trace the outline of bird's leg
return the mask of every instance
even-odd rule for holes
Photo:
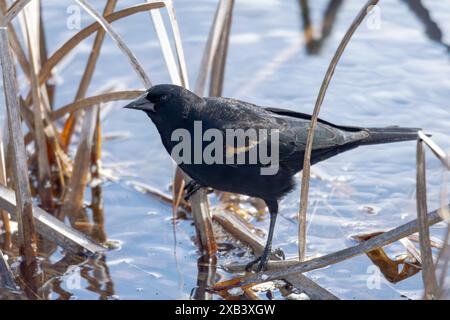
[[[267,264],[270,252],[271,252],[272,242],[275,225],[278,211],[278,206],[276,202],[276,206],[272,203],[270,204],[266,201],[269,208],[270,214],[270,223],[268,236],[265,247],[261,256],[246,265],[246,271],[248,271],[257,263],[259,263],[256,269],[256,272],[265,271],[267,268]]]
[[[185,186],[185,188],[184,189],[186,194],[184,198],[185,201],[188,201],[191,196],[201,188],[201,184],[200,186],[196,181],[192,180]]]

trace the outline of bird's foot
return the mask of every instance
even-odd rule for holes
[[[184,187],[185,193],[184,201],[188,201],[191,196],[201,188],[201,184],[200,186],[198,183],[193,180],[192,180]]]
[[[267,270],[267,266],[268,258],[267,256],[261,255],[261,256],[254,260],[248,263],[245,268],[246,271],[249,272],[251,271],[253,266],[256,264],[258,264],[258,265],[255,270],[257,272],[259,272]]]
[[[259,263],[255,270],[257,272],[266,271],[269,258],[269,256],[274,257],[278,260],[285,260],[285,255],[281,248],[277,248],[269,253],[264,253],[259,257],[256,259],[250,262],[246,265],[245,270],[248,272],[250,272],[255,264]]]

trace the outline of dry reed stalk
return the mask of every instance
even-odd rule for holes
[[[218,97],[222,96],[226,62],[228,50],[230,33],[232,22],[233,10],[234,4],[234,0],[227,1],[227,6],[225,16],[224,26],[220,36],[219,44],[213,58],[210,83],[209,95]]]
[[[177,20],[174,7],[172,0],[165,0],[164,2],[167,10],[172,29],[175,45],[177,57],[177,60],[179,68],[179,72],[181,80],[181,85],[189,89],[189,82],[187,68],[186,63],[183,46],[182,47],[181,37]]]
[[[434,154],[441,162],[446,169],[450,170],[450,157],[446,155],[442,148],[439,147],[431,138],[426,135],[421,131],[420,132],[419,130],[418,135],[421,141],[427,145]]]
[[[80,232],[73,229],[64,224],[64,223],[35,205],[33,208],[33,218],[36,231],[46,239],[55,243],[65,250],[78,254],[82,254],[86,256],[94,256],[107,250],[104,247],[100,246],[93,242]],[[13,190],[7,188],[0,185],[0,207],[15,216],[17,208],[16,198]]]
[[[5,165],[5,161],[3,143],[3,139],[1,136],[1,132],[0,134],[0,185],[7,186],[7,181]],[[3,228],[6,234],[10,234],[11,230],[9,216],[8,212],[5,211],[0,209],[0,215],[2,219],[3,224]]]
[[[92,106],[112,101],[127,100],[136,98],[144,93],[144,90],[129,90],[127,91],[121,91],[105,93],[95,96],[88,97],[66,105],[61,107],[56,110],[50,115],[50,119],[54,121],[59,119],[69,113],[84,109],[87,110]]]
[[[39,1],[35,0],[23,9],[22,14],[19,16],[22,24],[29,56],[30,68],[30,83],[32,95],[34,122],[35,148],[38,155],[38,173],[39,181],[38,190],[43,209],[52,212],[54,207],[52,195],[51,180],[50,163],[48,157],[47,141],[44,129],[43,113],[45,112],[42,107],[41,90],[37,79],[38,71],[40,65],[39,38]]]
[[[419,233],[419,242],[421,245],[421,253],[423,248],[424,254],[427,258],[426,271],[425,268],[423,273],[424,287],[424,295],[425,299],[440,299],[445,298],[445,281],[450,258],[448,241],[450,236],[450,226],[445,236],[445,239],[441,248],[435,266],[439,265],[440,271],[439,280],[437,280],[437,274],[433,262],[431,248],[433,244],[429,238],[429,229],[422,229],[424,232]],[[416,193],[418,210],[418,216],[426,206],[426,188],[425,165],[425,154],[423,144],[426,144],[437,158],[441,161],[445,169],[450,170],[450,157],[429,137],[421,131],[418,133],[417,172],[417,189]],[[444,172],[442,184],[440,201],[441,205],[440,216],[449,224],[449,210],[445,203],[447,196],[446,186],[447,182],[447,172]],[[423,220],[422,224],[427,222]]]
[[[201,62],[200,66],[200,70],[197,77],[195,89],[196,94],[203,96],[204,94],[207,78],[212,66],[213,60],[218,48],[220,40],[221,35],[223,31],[224,26],[228,11],[232,9],[231,2],[226,0],[220,0],[218,4],[217,8],[213,22],[204,51]]]
[[[301,185],[301,191],[300,208],[298,214],[298,221],[299,225],[298,230],[298,247],[299,261],[304,261],[306,254],[306,216],[308,205],[308,200],[311,160],[311,155],[314,136],[314,131],[317,124],[319,113],[328,87],[338,63],[344,51],[352,36],[359,26],[369,11],[371,7],[377,4],[380,0],[369,0],[360,11],[344,36],[330,64],[326,73],[319,92],[311,119],[310,129],[309,127],[305,151]]]
[[[128,59],[131,65],[143,83],[146,89],[152,85],[150,80],[133,53],[128,47],[119,35],[112,27],[108,21],[101,15],[88,3],[84,0],[74,0],[94,18],[111,37],[116,44],[123,53]]]
[[[81,79],[79,85],[74,101],[77,101],[85,97],[95,70],[96,65],[98,60],[105,35],[104,29],[99,29],[96,35],[92,49],[88,59],[88,61]],[[62,141],[64,150],[67,152],[76,123],[79,116],[79,111],[70,114],[70,115],[65,124],[62,134]],[[107,16],[113,12],[117,4],[117,0],[108,0],[106,4],[103,12],[103,16]]]
[[[417,163],[416,182],[416,191],[417,213],[419,224],[419,239],[423,270],[422,275],[424,286],[424,298],[428,300],[437,298],[438,293],[438,289],[432,253],[430,243],[430,238],[427,217],[427,197],[426,176],[425,155],[424,146],[420,137],[417,142],[417,148],[416,159]]]
[[[25,257],[25,263],[31,265],[35,261],[36,251],[35,233],[34,229],[32,201],[30,191],[26,158],[26,154],[21,124],[20,113],[20,108],[18,98],[18,92],[15,83],[13,62],[11,52],[8,45],[9,45],[8,33],[6,28],[0,28],[0,56],[2,68],[4,88],[5,92],[9,130],[9,135],[12,147],[13,171],[16,196],[17,201],[16,214],[18,223],[20,252]]]
[[[77,226],[77,223],[83,223],[89,221],[83,207],[84,195],[87,184],[88,175],[90,167],[91,155],[93,149],[96,126],[99,109],[98,105],[86,110],[84,120],[81,136],[74,162],[72,175],[68,183],[68,188],[61,210],[62,216],[68,216],[72,226]]]
[[[353,257],[373,250],[385,246],[408,236],[419,231],[419,221],[416,219],[379,235],[355,246],[351,247],[329,254],[302,262],[300,262],[296,259],[280,261],[270,261],[268,264],[268,271],[250,275],[242,278],[236,286],[243,286],[251,284],[255,284],[284,278],[290,275],[307,272],[346,260]],[[428,225],[432,225],[442,221],[437,209],[427,215],[427,221]],[[245,263],[233,266],[227,268],[234,271],[242,271],[245,267]],[[213,289],[218,290],[224,289],[219,285]]]
[[[172,216],[174,228],[174,237],[176,237],[175,231],[175,227],[177,216],[178,209],[182,201],[186,201],[183,198],[185,185],[185,181],[184,179],[183,172],[177,167],[175,171],[175,172],[172,185]]]
[[[190,201],[192,210],[192,214],[195,226],[200,249],[209,257],[213,257],[217,251],[217,245],[215,240],[209,206],[209,203],[206,191],[203,189],[201,189],[191,196]],[[186,183],[189,183],[189,177],[185,174],[185,179]]]
[[[40,0],[39,5],[39,37],[40,61],[39,70],[41,69],[43,64],[47,61],[48,55],[46,36],[43,17],[42,12],[42,3]],[[53,108],[56,87],[57,86],[53,83],[46,82],[45,87],[41,89],[46,93],[46,97],[48,100],[49,110]]]
[[[167,10],[172,29],[175,45],[177,57],[177,63],[176,63],[165,27],[161,15],[160,10],[155,10],[151,11],[152,20],[160,42],[163,54],[171,79],[172,83],[183,86],[189,90],[189,83],[185,57],[178,25],[172,1],[165,1],[165,6]],[[184,173],[177,167],[175,171],[173,182],[172,184],[173,198],[172,209],[173,219],[174,223],[176,218],[176,213],[180,204],[184,202],[183,196],[185,184]]]
[[[90,162],[91,186],[91,205],[92,209],[94,226],[93,227],[93,234],[95,231],[95,236],[92,237],[102,243],[106,241],[106,236],[103,229],[104,222],[103,198],[101,184],[101,159],[102,137],[101,124],[100,111],[98,111],[96,120],[93,145],[91,153]]]
[[[437,299],[448,299],[448,294],[445,287],[448,276],[448,269],[450,262],[450,249],[449,245],[450,235],[450,226],[448,226],[447,231],[445,237],[443,246],[440,251],[438,257],[436,261],[436,267],[438,278],[438,294]]]
[[[151,10],[150,13],[152,20],[161,48],[163,55],[172,83],[178,85],[182,85],[182,82],[178,66],[175,59],[169,39],[162,17],[160,10]],[[151,0],[147,0],[147,2],[151,2]]]

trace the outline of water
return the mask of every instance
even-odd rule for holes
[[[99,261],[74,262],[66,257],[60,267],[50,266],[57,276],[47,282],[46,291],[51,299],[170,299],[188,298],[198,282],[199,254],[193,241],[195,233],[191,220],[178,220],[176,227],[177,242],[174,244],[171,206],[150,196],[138,192],[126,182],[135,181],[146,184],[168,194],[174,168],[160,141],[155,127],[141,114],[120,109],[121,103],[114,103],[111,111],[104,115],[103,129],[105,136],[126,132],[129,138],[107,140],[104,144],[103,165],[120,178],[118,182],[106,182],[103,186],[105,209],[105,233],[108,240],[115,242],[118,247]],[[407,1],[383,0],[375,16],[371,16],[368,23],[364,22],[351,41],[338,66],[321,111],[321,119],[344,125],[379,126],[398,125],[424,128],[443,149],[450,150],[449,116],[450,78],[450,11],[443,1],[433,0],[421,1],[431,15],[426,28],[424,11],[408,6]],[[235,6],[225,81],[224,95],[267,106],[281,107],[308,113],[312,112],[320,84],[334,52],[351,22],[366,1],[334,1],[339,7],[329,33],[314,53],[308,53],[302,26],[302,14],[298,1],[265,0],[261,1],[238,0]],[[315,178],[311,181],[307,255],[318,256],[354,245],[351,235],[393,228],[415,218],[415,142],[379,146],[362,147],[330,159],[313,167]],[[421,298],[421,273],[395,285],[381,277],[379,285],[370,286],[371,276],[376,275],[371,262],[365,255],[307,274],[342,299],[384,299]],[[216,6],[215,1],[198,1],[174,0],[181,31],[192,87],[195,81],[202,53]],[[167,83],[169,79],[148,14],[142,13],[113,24],[138,58],[154,83]],[[125,58],[107,36],[89,93],[94,94],[107,87],[136,89],[142,86]],[[92,36],[58,67],[56,105],[64,105],[73,99],[92,41]],[[296,220],[300,192],[297,188],[282,201],[274,242],[274,247],[282,247],[288,257],[297,254],[297,227]],[[77,31],[67,29],[64,18],[68,4],[60,1],[47,1],[44,5],[49,51],[52,52]],[[438,161],[428,152],[427,164],[428,205],[431,210],[438,207],[442,168]],[[315,37],[321,39],[320,27],[329,1],[308,1]],[[400,244],[389,246],[387,251],[392,258],[406,251]],[[53,265],[65,256],[58,251],[46,259],[46,264]],[[256,227],[267,230],[269,220],[252,221]],[[443,224],[432,227],[432,235],[439,237],[444,229]],[[93,21],[87,14],[82,13],[82,27]],[[137,1],[121,1],[119,7],[137,4]],[[232,276],[219,269],[217,276],[226,279]],[[67,264],[73,268],[67,272]]]

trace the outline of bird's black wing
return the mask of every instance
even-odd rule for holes
[[[265,107],[264,109],[275,114],[301,119],[309,121],[311,121],[312,117],[311,115],[294,111],[290,110],[270,107]],[[344,126],[340,126],[326,121],[322,119],[318,118],[318,123],[320,123],[339,129],[347,131],[354,132],[360,131],[363,129],[360,127]]]
[[[202,117],[208,128],[218,128],[224,131],[227,129],[241,129],[245,130],[250,129],[274,129],[278,130],[279,136],[279,158],[281,164],[295,162],[301,163],[304,153],[311,117],[309,115],[288,110],[273,108],[265,108],[252,104],[234,99],[222,98],[206,98],[207,103],[202,111]],[[346,146],[350,146],[366,138],[369,134],[365,130],[360,128],[339,126],[320,119],[316,125],[313,146],[313,163],[319,161],[346,149]],[[257,145],[261,141],[257,141],[248,147]],[[249,148],[244,148],[243,151],[248,151]]]

